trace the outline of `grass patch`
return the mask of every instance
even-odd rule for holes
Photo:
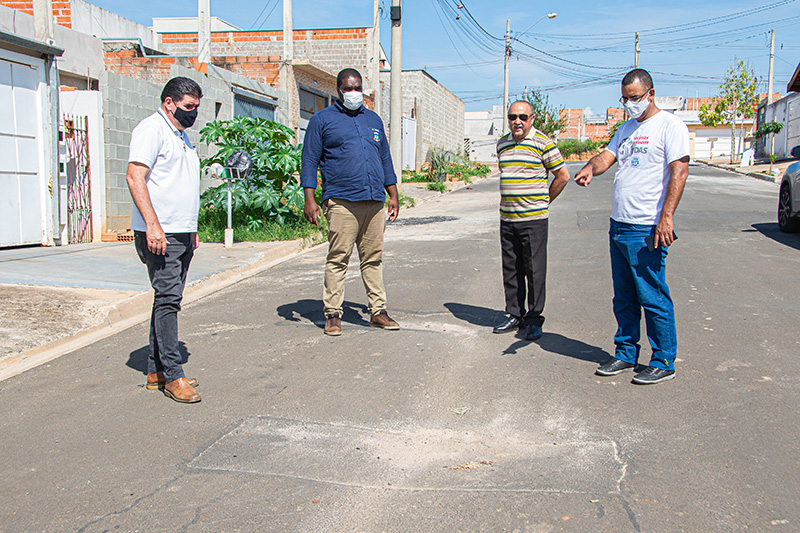
[[[445,183],[436,181],[437,182],[429,182],[427,186],[427,189],[433,191],[437,191],[441,193],[445,193],[448,189]]]
[[[256,223],[239,220],[234,215],[233,226],[235,242],[256,242],[285,241],[299,239],[309,239],[313,245],[327,239],[327,226],[324,216],[320,218],[318,227],[308,223],[302,215],[287,219],[282,226],[275,221],[260,221]],[[201,210],[198,220],[198,233],[201,242],[224,242],[224,233],[227,223],[227,216],[225,212],[210,210]]]

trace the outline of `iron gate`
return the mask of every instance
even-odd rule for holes
[[[88,136],[88,116],[79,117],[64,115],[64,137],[66,156],[65,169],[67,180],[67,207],[68,243],[87,243],[92,241],[90,167]]]

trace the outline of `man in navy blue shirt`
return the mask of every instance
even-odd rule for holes
[[[337,75],[338,101],[317,113],[310,119],[305,136],[302,155],[301,184],[304,188],[304,217],[315,226],[321,213],[315,198],[318,168],[322,179],[322,211],[328,223],[329,249],[325,267],[323,301],[326,320],[324,334],[335,336],[341,335],[341,322],[345,277],[353,246],[357,246],[362,277],[367,294],[372,327],[398,331],[399,326],[386,312],[386,296],[382,274],[382,252],[386,215],[383,205],[389,192],[388,219],[393,222],[398,215],[399,201],[395,175],[383,124],[379,116],[363,106],[362,78],[358,70],[347,68]]]

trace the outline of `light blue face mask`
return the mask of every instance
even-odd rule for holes
[[[358,110],[361,106],[363,102],[363,92],[359,91],[349,91],[343,93],[343,106],[348,109],[353,111]]]

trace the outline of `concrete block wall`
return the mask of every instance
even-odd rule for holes
[[[141,77],[124,76],[111,71],[103,72],[100,79],[100,90],[103,96],[103,120],[105,135],[106,171],[106,205],[107,227],[109,231],[122,232],[129,230],[132,202],[125,177],[126,173],[131,132],[140,121],[155,112],[161,103],[160,96],[164,83],[150,81],[147,69],[141,69]],[[176,76],[184,76],[193,79],[201,86],[204,94],[195,126],[187,130],[192,144],[197,147],[201,159],[208,157],[213,150],[199,141],[199,131],[206,123],[216,119],[223,120],[233,118],[233,97],[229,85],[223,80],[171,63],[167,75],[167,80]],[[200,189],[216,184],[204,176]]]
[[[403,116],[417,118],[417,134],[416,167],[420,168],[423,163],[430,160],[430,151],[432,147],[441,147],[459,154],[464,153],[465,123],[464,102],[423,70],[402,71],[403,103]],[[387,134],[391,135],[390,110],[391,104],[390,91],[384,90],[383,94],[382,117],[387,127]],[[390,84],[390,72],[384,71],[380,75],[387,88]]]

